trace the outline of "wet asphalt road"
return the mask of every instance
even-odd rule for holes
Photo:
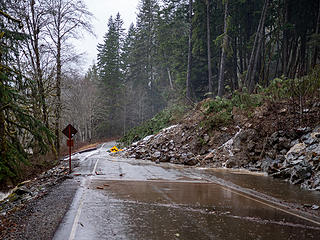
[[[77,192],[72,205],[61,224],[56,233],[54,239],[84,240],[93,239],[166,239],[260,239],[320,239],[320,223],[318,219],[298,211],[291,210],[273,201],[273,198],[288,199],[302,203],[308,201],[320,204],[320,195],[282,185],[268,177],[242,174],[238,172],[232,172],[197,169],[167,164],[157,164],[146,161],[123,159],[110,156],[106,150],[112,148],[112,143],[104,145],[98,150],[78,155],[79,166],[75,168],[73,173],[81,184]],[[268,194],[270,199],[265,199],[263,194]],[[259,191],[262,195],[256,194],[255,190]]]

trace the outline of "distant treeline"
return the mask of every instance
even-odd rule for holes
[[[308,74],[319,61],[320,34],[319,36],[320,6],[319,1],[300,0],[165,0],[141,0],[138,9],[136,24],[131,26],[128,32],[124,31],[121,16],[110,17],[104,40],[98,47],[99,52],[97,65],[90,70],[90,75],[98,87],[99,103],[96,108],[94,121],[95,133],[97,137],[120,135],[129,129],[152,117],[160,110],[179,99],[194,102],[210,97],[229,95],[236,90],[254,92],[258,84],[266,88],[272,79],[279,77],[294,79]]]
[[[98,45],[97,63],[89,69],[85,77],[78,74],[82,56],[75,52],[70,40],[92,32],[90,21],[92,15],[81,0],[28,0],[24,1],[2,0],[0,4],[0,175],[0,185],[5,179],[18,177],[21,162],[27,162],[49,151],[56,159],[60,156],[61,131],[67,123],[73,124],[78,130],[76,141],[87,141],[121,135],[133,127],[149,119],[166,107],[181,102],[191,105],[207,97],[229,96],[236,91],[254,93],[258,86],[267,87],[274,78],[291,79],[299,78],[310,73],[319,62],[320,34],[319,36],[320,3],[316,0],[140,0],[137,12],[137,20],[126,32],[123,26],[123,22],[119,14],[109,18],[103,42]],[[50,165],[40,162],[41,167]]]

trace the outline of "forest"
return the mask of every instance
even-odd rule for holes
[[[102,42],[97,46],[98,54],[96,63],[88,69],[83,77],[76,68],[83,56],[75,51],[71,40],[85,34],[93,34],[91,23],[92,15],[82,0],[2,0],[0,4],[0,99],[0,183],[21,176],[21,167],[37,161],[43,165],[54,164],[53,159],[59,159],[62,152],[62,136],[61,131],[67,123],[73,124],[79,131],[75,139],[79,142],[88,142],[115,137],[119,137],[167,108],[184,105],[191,106],[205,98],[229,98],[235,93],[255,94],[262,88],[266,88],[277,79],[277,88],[282,89],[284,81],[294,82],[312,73],[319,72],[320,22],[320,0],[140,0],[137,10],[137,19],[128,30],[124,29],[124,23],[120,14],[106,19],[106,31]],[[315,81],[319,85],[319,77]]]

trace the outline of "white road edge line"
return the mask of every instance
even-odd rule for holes
[[[75,217],[73,225],[70,233],[69,240],[74,240],[75,238],[77,228],[81,213],[84,200],[85,199],[81,198],[81,201]]]
[[[220,185],[221,188],[225,190],[243,197],[267,206],[283,212],[287,214],[291,215],[304,220],[308,221],[317,225],[320,225],[320,222],[314,220],[306,216],[299,215],[298,213],[293,213],[295,212],[290,211],[290,207],[288,210],[274,202],[262,199],[260,200],[255,198],[251,195],[247,193],[243,193],[240,191],[235,189],[229,188],[231,187],[224,186],[218,183],[216,183],[214,184]]]
[[[69,239],[70,240],[74,240],[75,238],[76,232],[78,225],[78,224],[82,210],[83,203],[84,201],[83,197],[81,197],[80,203],[74,220],[70,234]],[[98,159],[95,164],[92,174],[96,174],[95,173],[99,159]],[[87,156],[86,158],[87,158],[91,156]]]
[[[94,151],[94,152],[91,153],[86,156],[82,161],[84,161],[93,156],[97,154],[98,154],[98,153]]]
[[[93,169],[92,174],[93,176],[95,174],[96,170],[99,160],[98,158]]]

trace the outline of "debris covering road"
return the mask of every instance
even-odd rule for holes
[[[189,120],[186,124],[178,124],[162,130],[157,134],[148,136],[141,140],[134,143],[123,151],[117,154],[127,157],[154,161],[155,162],[168,162],[178,164],[212,167],[243,168],[257,172],[266,172],[273,177],[286,180],[293,184],[298,185],[305,189],[320,191],[320,126],[313,129],[309,127],[292,129],[287,132],[282,130],[273,132],[270,136],[260,136],[258,129],[236,127],[222,128],[210,137],[207,133],[202,133],[197,123],[191,126]]]
[[[54,240],[66,239],[188,239],[313,239],[320,235],[320,223],[317,210],[307,212],[303,207],[303,203],[315,205],[320,204],[319,192],[311,192],[283,183],[279,185],[278,191],[268,189],[267,185],[278,186],[279,181],[258,174],[254,176],[248,172],[239,172],[212,171],[205,169],[133,159],[120,158],[109,154],[106,150],[111,148],[113,144],[108,144],[82,158],[74,173],[81,184],[70,209],[66,215],[55,235]],[[296,201],[290,205],[291,197],[301,195]],[[258,185],[254,188],[252,184],[256,181]]]
[[[0,239],[53,239],[57,240],[90,239],[227,239],[317,239],[320,233],[320,224],[319,211],[320,199],[319,192],[306,191],[295,186],[258,174],[253,174],[246,171],[232,171],[224,169],[206,169],[177,165],[111,156],[107,151],[115,144],[108,143],[93,151],[74,155],[74,170],[71,176],[65,175],[64,168],[54,170],[42,188],[40,180],[25,184],[25,191],[15,205],[11,203],[11,209],[2,210]],[[45,189],[44,192],[38,191],[37,197],[32,197],[29,185],[35,189]],[[2,204],[3,209],[9,204]]]

